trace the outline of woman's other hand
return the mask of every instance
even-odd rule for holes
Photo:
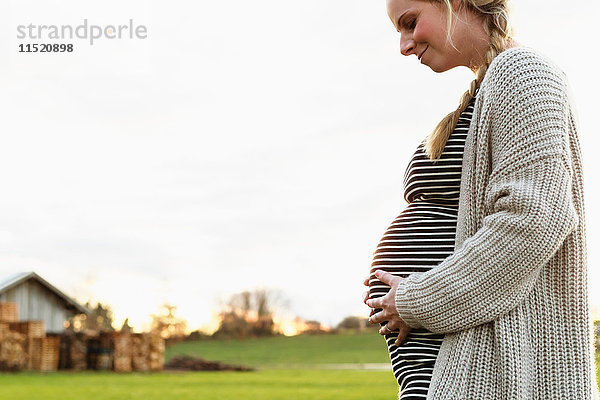
[[[369,299],[370,295],[370,291],[369,290],[365,290],[367,291],[363,292],[363,301],[366,305],[366,301]],[[367,275],[364,280],[363,283],[365,286],[369,287],[369,283],[370,277],[371,276]],[[375,310],[371,308],[370,311],[369,317],[371,317],[374,313]]]
[[[389,285],[390,289],[386,295],[375,299],[370,299],[367,291],[364,297],[364,303],[371,308],[371,312],[369,322],[373,324],[388,321],[379,331],[380,334],[385,335],[397,330],[399,333],[394,345],[398,346],[404,342],[411,329],[399,316],[395,303],[395,296],[398,285],[404,278],[398,277],[384,271],[378,270],[374,274],[380,281]],[[369,276],[363,282],[367,287],[369,284]],[[382,309],[378,313],[374,313],[374,309]]]

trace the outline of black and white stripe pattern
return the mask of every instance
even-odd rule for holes
[[[395,275],[405,277],[414,272],[424,272],[434,267],[451,254],[454,250],[462,162],[464,146],[472,115],[474,98],[461,116],[457,125],[446,144],[440,160],[435,163],[429,160],[424,150],[424,141],[419,145],[406,170],[404,177],[404,198],[409,204],[387,229],[374,254],[369,285],[370,298],[375,298],[385,295],[389,290],[389,286],[379,281],[373,274],[379,268]],[[405,342],[398,347],[394,345],[398,333],[392,333],[385,336],[394,374],[399,385],[399,400],[426,399],[433,368],[444,335],[431,333],[424,329],[415,329],[410,332]]]

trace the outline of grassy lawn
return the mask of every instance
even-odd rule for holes
[[[293,366],[308,366],[316,364],[347,363],[390,363],[384,339],[374,331],[361,333],[351,333],[331,335],[303,335],[288,337],[279,337],[242,340],[222,340],[216,341],[210,340],[178,343],[166,349],[165,359],[169,359],[178,354],[185,354],[197,356],[210,360],[267,368]]]
[[[380,371],[313,369],[321,364],[356,363],[389,363],[384,340],[374,332],[359,334],[282,337],[241,341],[232,340],[187,342],[168,347],[166,358],[179,354],[192,354],[208,359],[259,367],[255,372],[169,372],[149,374],[138,373],[124,374],[91,372],[79,373],[62,372],[46,374],[25,373],[13,374],[0,374],[0,399],[25,400],[159,400],[167,399],[188,400],[220,400],[234,398],[258,400],[360,400],[389,400],[397,398],[397,385],[391,371]],[[600,366],[600,355],[596,354],[596,363]],[[596,370],[600,382],[600,370]]]
[[[600,384],[600,353],[596,353],[595,356],[596,374],[597,379],[597,383]]]
[[[0,399],[23,400],[152,400],[174,399],[181,400],[220,400],[234,398],[241,398],[261,400],[337,400],[389,400],[397,397],[397,385],[391,371],[335,370],[325,370],[313,369],[316,364],[359,363],[389,363],[384,340],[375,331],[361,334],[322,335],[316,336],[279,337],[241,341],[233,340],[187,342],[168,347],[165,355],[166,359],[178,354],[187,354],[200,356],[206,359],[259,367],[255,372],[188,372],[144,374],[124,374],[89,372],[81,373],[58,372],[42,375],[34,373],[0,374]]]
[[[219,400],[237,398],[264,400],[331,400],[335,399],[344,400],[389,400],[397,397],[397,386],[390,372],[295,370],[265,370],[253,372],[204,372],[182,373],[132,374],[95,373],[54,373],[42,376],[29,373],[23,373],[14,375],[0,374],[1,399],[17,400],[162,400],[166,399],[189,400]]]

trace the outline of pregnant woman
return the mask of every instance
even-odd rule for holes
[[[512,39],[506,0],[387,0],[388,15],[400,35],[401,54],[414,56],[437,73],[459,66],[468,67],[477,75],[455,111],[449,114],[417,148],[404,174],[404,196],[409,206],[391,223],[377,247],[369,276],[364,282],[370,288],[364,301],[372,310],[369,322],[381,324],[401,399],[460,400],[597,399],[593,357],[591,320],[588,297],[582,169],[576,123],[565,74],[537,51],[519,45]]]

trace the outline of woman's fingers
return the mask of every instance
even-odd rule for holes
[[[390,285],[396,276],[386,271],[380,270],[376,270],[375,272],[375,276],[382,282],[387,284]]]
[[[373,324],[386,322],[387,323],[378,330],[381,335],[387,335],[393,332],[399,333],[394,344],[398,346],[405,342],[411,328],[402,321],[399,317],[396,308],[394,294],[399,282],[404,279],[382,270],[375,270],[375,277],[384,283],[390,285],[390,290],[386,295],[375,298],[369,298],[368,291],[364,296],[364,303],[371,308],[371,314],[368,321]],[[366,278],[363,284],[368,285],[369,278]],[[376,313],[373,311],[378,308],[380,311]]]
[[[386,335],[391,333],[395,330],[390,326],[389,322],[383,326],[379,329],[379,334],[384,335]]]
[[[404,325],[400,327],[397,339],[395,341],[395,346],[399,346],[403,343],[404,343],[411,329],[408,325],[404,324],[401,324]]]
[[[405,342],[407,337],[411,330],[411,328],[402,321],[398,321],[396,324],[395,321],[391,321],[379,329],[379,334],[383,335],[387,335],[393,332],[397,332],[397,337],[394,343],[395,346],[399,346]],[[397,328],[394,326],[399,325]]]
[[[399,329],[404,325],[403,321],[402,321],[398,319],[395,319],[390,321],[385,325],[392,331],[394,331]]]
[[[398,336],[395,342],[396,347],[397,346],[403,343],[406,339],[411,328],[407,325],[401,320],[390,320],[383,326],[379,330],[379,334],[383,335],[387,335],[393,332],[397,332]]]
[[[369,291],[365,291],[364,293],[363,291],[363,301],[366,305],[366,302],[369,298]]]
[[[363,283],[365,286],[369,286],[370,275],[367,275],[363,282]]]
[[[369,322],[373,324],[382,322],[387,320],[383,310],[374,314],[369,318]]]
[[[381,308],[381,307],[383,304],[384,298],[385,296],[381,297],[380,297],[373,299],[369,299],[365,301],[365,304],[372,308]]]

